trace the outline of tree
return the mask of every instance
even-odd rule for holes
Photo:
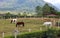
[[[44,16],[51,13],[50,8],[50,7],[47,3],[43,6],[42,11],[43,9],[43,16]]]
[[[60,16],[60,12],[56,12],[56,14]]]
[[[26,12],[24,12],[23,15],[25,18],[27,16]]]
[[[38,6],[37,6],[35,10],[37,14],[37,16],[42,16],[42,7]]]
[[[56,10],[52,7],[50,7],[50,11],[52,14],[56,14],[57,10]]]
[[[5,18],[10,18],[11,16],[10,12],[9,12],[5,14]]]
[[[49,14],[56,14],[57,11],[53,8],[55,7],[49,6],[50,5],[46,3],[43,7],[43,15],[45,16]]]
[[[17,16],[20,17],[21,15],[19,12]]]

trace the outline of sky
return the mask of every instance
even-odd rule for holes
[[[60,0],[0,0],[0,11],[21,11],[25,10],[26,11],[30,10],[31,12],[32,10],[35,11],[33,9],[38,5],[43,6],[44,5],[44,1],[52,4],[58,8],[59,8],[60,4]],[[28,9],[29,10],[27,10],[27,9]]]
[[[60,0],[44,0],[44,1],[52,4],[58,8],[60,9]]]

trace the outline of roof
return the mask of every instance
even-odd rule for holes
[[[49,16],[58,16],[55,14],[48,14],[50,15],[46,15]]]
[[[0,14],[0,16],[5,16],[5,14]]]

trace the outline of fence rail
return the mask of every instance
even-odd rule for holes
[[[21,32],[16,29],[14,31],[10,32],[0,32],[0,38],[5,38],[3,37],[12,35],[16,38],[17,38],[17,35],[21,33]],[[28,32],[31,32],[32,29],[25,29],[23,30],[28,30]]]
[[[11,32],[0,32],[0,38],[3,38],[7,36],[10,36],[11,35],[12,36],[13,35],[14,37],[17,38],[17,35],[23,33],[23,31],[25,32],[26,31],[26,32],[32,32],[34,30],[29,28],[29,29],[23,29],[23,31],[19,31],[16,29]],[[41,28],[37,30],[46,30],[46,29],[49,29],[46,27],[45,29],[44,27]],[[34,29],[35,31],[36,29]],[[24,30],[25,30],[25,31]],[[27,30],[27,31],[26,31]]]

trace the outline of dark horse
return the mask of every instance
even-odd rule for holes
[[[24,28],[24,22],[17,22],[16,25],[16,27],[22,25]]]

